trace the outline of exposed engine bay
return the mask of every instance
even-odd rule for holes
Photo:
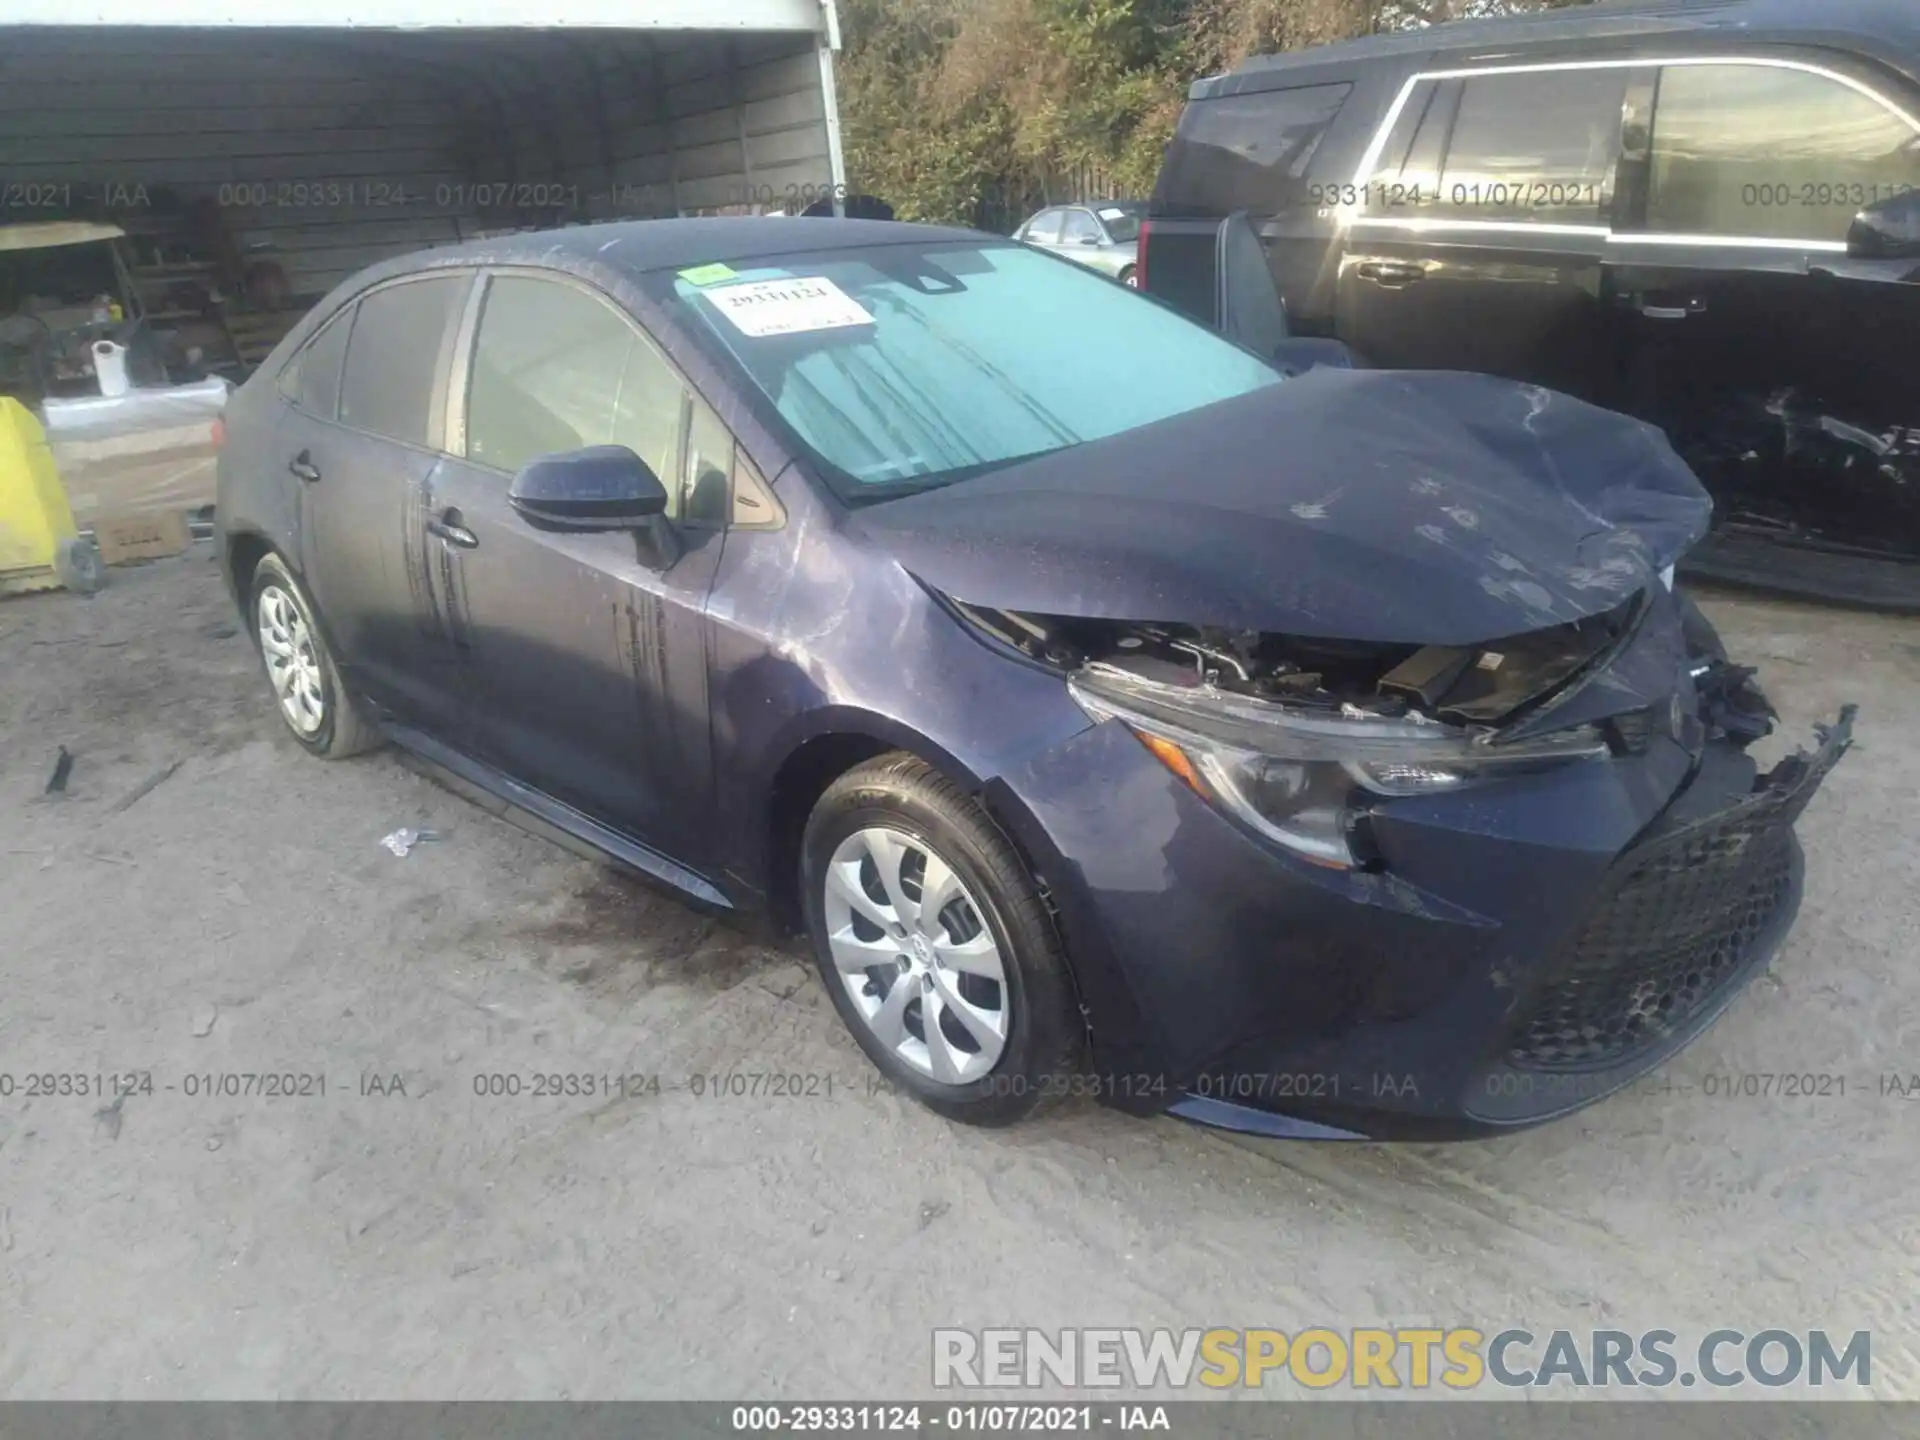
[[[1482,647],[1408,646],[1342,642],[1218,628],[1069,618],[963,607],[973,622],[1033,659],[1066,671],[1100,663],[1167,686],[1207,687],[1305,709],[1382,718],[1424,718],[1452,724],[1497,727],[1553,694],[1631,633],[1645,601],[1638,597],[1609,612]]]
[[[1649,601],[1640,594],[1614,609],[1584,619],[1476,647],[1385,645],[1206,627],[1065,617],[959,605],[971,622],[1031,659],[1060,670],[1112,669],[1154,684],[1267,700],[1295,711],[1350,718],[1431,722],[1488,736],[1531,715],[1607,659],[1635,633]],[[1680,601],[1692,675],[1709,728],[1743,746],[1771,732],[1775,712],[1754,682],[1754,670],[1730,663],[1716,633],[1688,600]],[[1612,726],[1619,749],[1637,749],[1639,740],[1630,717]]]

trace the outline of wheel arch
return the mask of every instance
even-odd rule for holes
[[[225,544],[225,552],[222,558],[229,592],[243,617],[249,620],[248,609],[252,579],[261,561],[269,554],[280,554],[282,562],[294,567],[264,533],[252,529],[227,533]]]
[[[793,935],[805,930],[799,883],[801,841],[807,821],[822,795],[842,775],[878,756],[899,750],[916,756],[977,798],[982,790],[980,779],[954,755],[927,737],[884,716],[870,712],[838,711],[817,716],[806,731],[790,738],[766,788],[766,894],[771,917],[778,928]]]
[[[805,922],[799,882],[801,846],[806,824],[821,796],[840,776],[881,755],[897,752],[911,753],[964,790],[1019,857],[1042,896],[1059,939],[1068,977],[1085,1016],[1084,990],[1069,929],[1055,899],[1048,848],[1040,850],[1033,842],[1043,833],[1025,823],[1019,803],[1002,783],[986,781],[943,747],[923,735],[878,715],[856,712],[837,716],[833,722],[800,738],[786,751],[769,784],[766,894],[769,915],[777,929],[791,935],[805,932]]]

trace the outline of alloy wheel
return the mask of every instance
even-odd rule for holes
[[[318,732],[327,718],[321,664],[310,627],[293,596],[280,586],[269,584],[260,590],[257,602],[258,633],[269,677],[286,721],[301,735],[310,736]]]
[[[981,1079],[997,1066],[1010,1034],[1011,996],[1002,955],[979,905],[952,867],[923,840],[892,828],[866,827],[846,837],[834,851],[824,879],[824,917],[834,966],[858,1013],[881,1043],[915,1070],[942,1084],[964,1085]]]

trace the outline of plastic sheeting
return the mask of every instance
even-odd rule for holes
[[[191,385],[134,390],[120,396],[46,400],[42,406],[48,439],[78,524],[85,526],[104,516],[158,510],[188,511],[215,503],[217,453],[212,430],[232,390],[227,380],[213,377]]]
[[[1058,615],[1198,625],[1383,643],[1474,645],[1602,613],[1652,584],[1706,531],[1712,502],[1658,429],[1547,390],[1466,374],[1316,369],[1285,384],[858,512],[853,523],[929,586],[973,604]]]

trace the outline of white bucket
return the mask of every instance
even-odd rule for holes
[[[101,395],[114,398],[127,394],[131,387],[128,373],[126,348],[112,341],[100,340],[93,344],[94,365]]]

